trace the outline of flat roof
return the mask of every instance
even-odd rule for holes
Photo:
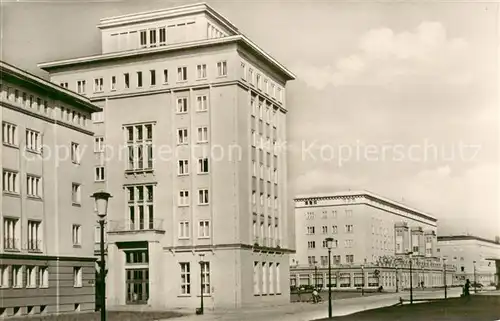
[[[26,83],[39,88],[41,90],[47,91],[49,94],[55,95],[59,99],[74,105],[90,112],[100,112],[102,109],[94,105],[88,98],[60,86],[58,86],[44,79],[30,73],[4,61],[0,60],[0,76],[2,79],[10,77],[22,82]]]
[[[500,246],[500,242],[496,242],[495,240],[488,239],[472,235],[460,234],[462,235],[448,235],[438,236],[437,239],[439,241],[456,241],[471,240],[475,240],[488,243],[493,244]]]
[[[38,67],[47,71],[60,67],[96,62],[140,56],[178,50],[217,45],[219,44],[236,42],[244,45],[260,58],[264,60],[281,74],[287,80],[293,80],[297,78],[292,72],[239,31],[230,21],[204,2],[194,4],[163,9],[129,14],[105,18],[101,18],[98,28],[104,29],[122,25],[139,23],[168,18],[173,16],[186,15],[203,12],[207,14],[218,23],[235,33],[226,37],[189,42],[172,44],[160,47],[134,49],[130,50],[74,58],[40,63]]]
[[[295,202],[308,200],[309,199],[336,199],[346,197],[358,196],[365,197],[371,200],[405,211],[409,212],[415,215],[423,217],[432,221],[437,222],[437,219],[433,216],[427,213],[408,206],[376,194],[372,192],[364,190],[360,190],[356,191],[342,191],[330,193],[326,193],[306,194],[298,195],[294,200]]]

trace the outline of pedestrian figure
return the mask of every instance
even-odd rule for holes
[[[468,298],[470,297],[470,280],[468,279],[467,278],[466,282],[463,287],[463,292],[462,296]]]
[[[319,293],[318,293],[317,289],[314,289],[313,294],[312,292],[313,298],[313,303],[319,303],[320,299]]]

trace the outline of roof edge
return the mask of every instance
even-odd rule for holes
[[[38,67],[46,71],[49,71],[55,68],[83,63],[131,57],[139,55],[147,55],[167,51],[193,48],[240,41],[243,42],[256,52],[263,57],[272,65],[276,68],[285,76],[286,80],[295,80],[296,76],[292,72],[242,34],[214,39],[207,39],[185,43],[173,44],[164,47],[160,47],[139,49],[87,56],[62,60],[38,63]]]
[[[64,98],[74,100],[79,106],[84,108],[91,112],[98,112],[102,110],[102,109],[96,106],[86,97],[78,94],[65,88],[56,85],[44,79],[26,71],[4,61],[0,59],[0,69],[2,74],[7,74],[22,80],[33,83],[38,86],[44,89],[58,94],[62,94]]]
[[[366,190],[356,190],[352,191],[343,191],[331,193],[327,193],[307,194],[297,195],[294,199],[295,202],[305,200],[305,199],[334,198],[356,196],[363,196],[371,198],[391,205],[419,215],[424,216],[432,221],[437,222],[437,218],[432,215],[420,210],[411,207],[393,200],[387,198]]]

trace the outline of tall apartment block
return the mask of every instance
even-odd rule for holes
[[[409,288],[411,279],[413,286],[419,286],[422,282],[428,287],[444,286],[443,268],[449,272],[447,276],[448,284],[452,285],[454,270],[452,266],[444,265],[437,252],[437,219],[427,213],[367,191],[347,191],[334,193],[298,196],[295,200],[297,252],[291,259],[291,285],[296,286],[318,285],[323,286],[327,285],[328,253],[326,237],[334,238],[331,261],[333,269],[332,287],[344,289],[355,289],[362,286],[376,288],[381,285],[386,289]],[[412,279],[409,266],[410,252],[413,265]]]
[[[336,245],[332,251],[334,264],[360,264],[370,262],[376,262],[379,257],[386,256],[402,255],[412,252],[414,256],[429,257],[437,257],[437,219],[426,213],[367,191],[347,191],[321,195],[304,195],[296,198],[296,227],[297,251],[293,263],[304,264],[310,264],[318,259],[321,265],[327,265],[324,238],[333,236]]]
[[[0,167],[2,171],[2,192],[0,196],[2,235],[0,242],[0,316],[81,311],[93,311],[95,307],[94,300],[95,260],[93,250],[93,229],[97,217],[94,213],[93,200],[89,197],[93,188],[92,171],[93,163],[92,154],[83,151],[93,144],[91,113],[100,110],[86,98],[46,81],[4,62],[0,62],[0,117],[2,124],[2,141],[0,156]]]
[[[107,300],[110,305],[143,304],[158,308],[199,306],[201,291],[208,307],[237,307],[254,304],[288,302],[289,255],[294,249],[292,205],[288,193],[286,152],[278,147],[286,138],[286,84],[294,75],[240,32],[236,27],[205,3],[102,19],[98,26],[102,36],[102,54],[40,64],[50,75],[51,81],[86,96],[104,111],[95,115],[95,184],[111,193],[107,227],[107,253],[108,257]]]

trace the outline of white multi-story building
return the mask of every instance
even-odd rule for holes
[[[101,19],[99,26],[102,37],[102,54],[40,64],[50,75],[51,81],[85,95],[105,110],[94,116],[96,126],[95,171],[96,188],[104,188],[113,195],[109,205],[107,298],[110,305],[148,304],[156,308],[175,307],[194,307],[199,304],[200,282],[208,307],[237,306],[288,301],[289,262],[288,254],[294,250],[293,225],[293,208],[288,194],[286,153],[277,147],[286,139],[286,82],[295,78],[293,74],[239,31],[234,25],[205,3]]]
[[[471,235],[448,235],[448,236],[438,236],[438,246],[437,250],[440,257],[446,258],[447,263],[456,267],[456,282],[463,284],[467,278],[472,282],[475,280],[484,286],[497,285],[499,282],[498,278],[500,257],[500,239],[491,240]]]
[[[415,263],[415,276],[412,281],[416,285],[423,282],[429,286],[443,285],[442,262],[437,258],[436,245],[437,219],[426,213],[403,204],[366,191],[348,191],[334,193],[298,196],[295,200],[295,210],[296,254],[291,257],[292,275],[292,283],[306,285],[312,283],[313,267],[320,268],[321,280],[324,280],[328,263],[327,236],[334,239],[331,262],[339,276],[339,287],[349,288],[358,287],[361,277],[356,277],[363,265],[366,280],[372,279],[376,281],[364,282],[373,286],[396,287],[397,282],[402,287],[408,284],[409,262],[402,264],[403,269],[396,273],[394,261],[386,259],[409,256],[410,252]],[[380,278],[373,278],[373,272],[378,269],[381,274]],[[420,270],[426,272],[416,273]]]

